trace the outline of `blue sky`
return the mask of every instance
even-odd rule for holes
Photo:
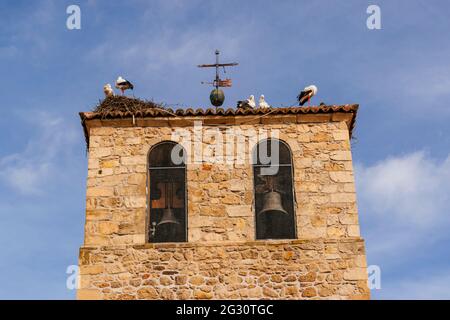
[[[226,106],[234,106],[236,101],[251,94],[264,94],[269,103],[276,106],[292,104],[300,88],[313,83],[320,89],[314,101],[330,104],[360,103],[353,147],[362,234],[366,241],[369,264],[380,265],[382,272],[382,289],[371,291],[374,299],[413,298],[450,298],[450,234],[450,129],[450,79],[449,2],[444,0],[332,1],[172,1],[13,1],[5,0],[0,3],[0,71],[3,80],[0,125],[0,243],[2,250],[0,261],[0,298],[73,299],[74,292],[66,289],[66,267],[76,263],[83,235],[86,167],[87,163],[84,139],[77,112],[91,110],[103,96],[102,85],[122,75],[134,82],[136,97],[185,106],[208,106],[209,87],[199,84],[212,78],[212,72],[197,69],[196,64],[212,62],[214,49],[220,48],[224,61],[238,61],[240,66],[227,70],[235,85],[226,91]],[[381,7],[382,30],[369,30],[366,26],[367,8],[372,3]],[[81,7],[81,30],[67,30],[66,7],[75,3]]]

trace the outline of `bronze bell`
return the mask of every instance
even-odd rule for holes
[[[164,209],[162,217],[160,221],[157,226],[159,227],[160,226],[164,224],[179,224],[179,223],[174,214],[174,213],[170,207],[166,209]]]
[[[172,200],[173,184],[171,183],[166,183],[165,187],[167,196],[166,200],[168,205],[168,208],[164,209],[161,220],[160,221],[157,226],[160,226],[166,224],[179,224],[178,220],[177,220],[171,207],[172,205]]]
[[[283,208],[281,198],[281,194],[275,191],[271,191],[264,194],[263,203],[263,207],[261,211],[258,213],[261,214],[271,212],[276,212],[285,214],[289,213]]]

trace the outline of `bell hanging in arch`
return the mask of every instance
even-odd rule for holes
[[[176,224],[180,224],[176,218],[174,213],[172,209],[173,186],[173,185],[172,181],[168,183],[167,182],[165,186],[166,188],[166,198],[167,208],[163,210],[162,218],[161,219],[157,226],[172,224],[172,225]]]
[[[180,224],[178,220],[177,220],[173,211],[171,207],[164,209],[161,220],[160,221],[157,225],[157,227],[160,227],[161,225],[168,224]]]
[[[270,213],[277,213],[288,214],[288,212],[283,208],[281,198],[281,194],[278,192],[274,191],[270,191],[265,194],[263,200],[263,207],[259,214]]]

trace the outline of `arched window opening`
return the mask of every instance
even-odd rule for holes
[[[253,167],[254,179],[256,234],[256,239],[292,239],[296,238],[293,180],[292,158],[290,149],[286,143],[277,139],[267,139],[258,143],[253,152]]]
[[[157,243],[162,242],[183,242],[187,241],[187,225],[186,202],[186,170],[185,151],[179,144],[169,141],[160,143],[153,147],[149,154],[149,208],[150,212],[148,240],[151,242]]]

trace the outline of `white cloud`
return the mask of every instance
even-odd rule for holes
[[[360,164],[355,166],[357,184],[360,215],[370,248],[369,255],[372,259],[372,263],[378,263],[382,260],[386,263],[394,263],[407,258],[410,253],[426,242],[436,241],[446,235],[446,231],[450,226],[450,218],[448,211],[450,200],[450,156],[443,161],[438,161],[429,157],[423,152],[416,152],[406,155],[388,158],[372,166],[366,167]],[[392,260],[386,258],[396,258]]]
[[[448,240],[448,230],[450,226],[449,206],[450,200],[450,155],[444,160],[434,159],[424,152],[421,151],[394,157],[390,157],[370,166],[359,164],[355,166],[355,173],[359,204],[359,212],[363,236],[366,240],[368,263],[381,266],[383,277],[387,276],[389,280],[383,280],[381,292],[374,292],[374,296],[379,296],[385,299],[398,299],[405,298],[414,299],[449,298],[450,274],[437,270],[437,266],[431,265],[420,258],[425,254],[434,254],[432,250],[438,250],[437,246]],[[439,263],[446,265],[446,258],[441,258]],[[392,274],[403,275],[392,277]]]
[[[128,33],[126,37],[123,36],[123,24],[114,24],[104,32],[99,42],[86,53],[85,59],[99,64],[114,65],[117,70],[123,69],[136,71],[139,75],[146,71],[158,72],[164,74],[182,69],[181,73],[185,78],[187,67],[189,71],[194,70],[196,64],[213,62],[215,49],[221,49],[226,56],[225,59],[236,59],[243,53],[255,51],[254,35],[259,33],[258,22],[243,12],[238,10],[233,16],[223,17],[222,7],[212,3],[206,3],[199,1],[141,1],[137,0],[133,3],[140,8],[141,14],[133,23],[142,31]],[[187,24],[186,18],[192,19],[191,14],[202,11],[196,9],[199,5],[203,10],[207,9],[209,13],[208,17],[200,17]],[[150,76],[155,77],[154,72]]]
[[[235,28],[228,30],[220,29],[187,31],[181,34],[168,27],[156,35],[149,35],[146,39],[140,38],[128,41],[128,44],[124,44],[118,47],[113,40],[101,43],[87,53],[87,60],[106,62],[105,61],[111,60],[116,64],[121,64],[128,68],[151,71],[178,67],[182,65],[194,65],[198,63],[212,62],[214,49],[219,48],[226,48],[227,56],[233,58],[238,56],[241,50],[250,49],[246,41],[249,40],[249,33]],[[235,34],[231,38],[229,34]]]
[[[38,195],[42,193],[45,188],[44,187],[56,177],[62,164],[61,161],[67,158],[70,153],[70,146],[74,144],[78,137],[74,128],[64,122],[62,118],[46,113],[32,114],[28,121],[36,125],[37,133],[30,138],[22,151],[4,156],[0,160],[0,180],[15,190],[25,195]]]
[[[356,166],[359,191],[359,196],[363,202],[370,206],[370,210],[374,212],[377,216],[388,217],[395,223],[405,223],[421,228],[431,227],[442,220],[447,218],[445,211],[449,204],[450,174],[450,155],[444,162],[439,162],[427,157],[423,151],[397,157],[391,157],[370,167],[365,167],[361,165]]]

